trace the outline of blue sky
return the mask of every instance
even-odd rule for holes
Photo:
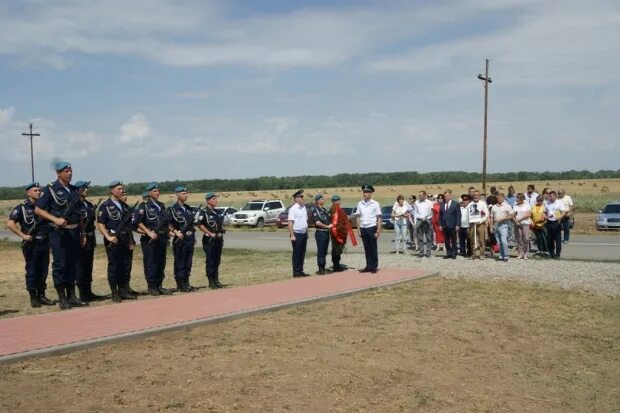
[[[34,139],[36,180],[45,181],[53,179],[52,161],[67,158],[74,165],[74,177],[104,184],[115,179],[131,181],[246,177],[381,171],[481,170],[483,88],[476,75],[484,71],[484,58],[491,58],[488,171],[599,169],[619,169],[620,135],[616,120],[620,83],[620,4],[612,0],[555,2],[527,0],[397,1],[119,1],[0,1],[0,142],[1,186],[18,186],[30,181],[29,141],[21,136],[31,120],[41,137]]]

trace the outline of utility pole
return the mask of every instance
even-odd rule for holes
[[[489,59],[485,59],[486,63],[486,67],[485,76],[481,74],[478,75],[478,79],[484,81],[484,123],[483,146],[483,158],[482,181],[482,192],[486,195],[486,183],[487,149],[487,132],[488,98],[488,84],[493,82],[489,75]]]
[[[23,136],[28,136],[30,139],[30,144],[31,162],[31,166],[32,182],[35,182],[34,173],[33,149],[33,137],[36,136],[40,136],[40,134],[38,133],[33,133],[33,124],[31,121],[29,124],[30,132],[28,133],[22,133]]]

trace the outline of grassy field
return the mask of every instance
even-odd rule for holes
[[[164,411],[193,412],[406,412],[468,411],[613,412],[620,406],[620,334],[618,298],[506,282],[455,280],[436,278],[387,289],[381,289],[327,303],[314,304],[248,318],[70,354],[0,366],[0,410],[10,412],[141,412]]]

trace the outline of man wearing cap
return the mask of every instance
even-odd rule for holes
[[[125,278],[127,282],[126,287],[129,294],[136,297],[140,294],[130,287],[131,275],[132,268],[133,264],[133,254],[135,246],[135,240],[133,235],[133,231],[137,230],[137,207],[141,201],[137,201],[130,209],[130,215],[127,219],[129,220],[131,230],[129,235],[130,239],[129,248],[129,256],[127,260],[126,274]],[[122,190],[121,201],[127,205],[128,197],[127,189],[125,185],[123,185]]]
[[[303,190],[299,190],[292,195],[295,202],[289,209],[288,216],[288,222],[289,234],[293,249],[292,257],[293,277],[300,277],[309,276],[303,270],[307,242],[308,220],[307,210],[304,204],[304,199]]]
[[[315,232],[315,238],[317,246],[317,262],[318,268],[317,275],[326,275],[326,257],[329,245],[330,235],[330,230],[332,227],[330,215],[324,207],[325,200],[323,195],[319,193],[314,196],[315,206],[312,212],[312,218],[315,224],[316,231]]]
[[[216,211],[218,200],[218,196],[213,192],[207,192],[205,196],[207,204],[204,210],[199,210],[197,221],[198,227],[203,234],[202,243],[206,258],[206,266],[205,270],[209,283],[209,288],[215,289],[223,287],[219,279],[219,268],[224,241],[223,236],[225,232],[224,225],[224,217]]]
[[[73,185],[78,189],[80,196],[80,209],[83,221],[83,232],[81,235],[81,245],[80,258],[76,263],[76,282],[81,300],[86,302],[103,300],[105,297],[97,295],[92,292],[92,277],[94,256],[94,252],[96,244],[95,229],[95,211],[97,207],[93,203],[86,199],[90,182],[80,180]]]
[[[167,289],[163,288],[163,283],[165,276],[166,254],[169,231],[169,222],[167,209],[164,204],[158,201],[160,194],[159,183],[154,182],[147,185],[145,189],[148,193],[149,197],[147,201],[138,207],[138,227],[143,234],[140,241],[142,247],[144,268],[146,280],[148,285],[148,293],[155,296],[163,294],[168,295],[173,293]]]
[[[82,218],[80,210],[80,197],[77,188],[70,183],[72,178],[72,167],[68,161],[60,161],[55,164],[57,180],[44,187],[35,207],[36,215],[49,222],[50,229],[49,234],[49,242],[53,256],[52,273],[55,287],[59,297],[59,305],[61,309],[68,309],[72,307],[86,306],[89,304],[78,299],[75,293],[76,263],[80,259],[82,224]]]
[[[174,260],[174,275],[177,286],[177,291],[188,292],[195,291],[194,287],[190,285],[189,279],[192,267],[192,263],[195,243],[194,213],[192,208],[186,204],[189,194],[186,186],[178,186],[174,189],[178,200],[169,208],[170,212],[170,229],[173,235],[173,241],[172,241]]]
[[[373,186],[369,185],[362,185],[363,200],[358,203],[355,215],[357,216],[357,225],[364,247],[366,262],[366,267],[358,271],[362,273],[369,272],[375,274],[378,270],[378,250],[377,241],[380,236],[382,218],[382,214],[380,204],[376,201],[372,199],[372,194],[375,191]]]
[[[341,197],[337,193],[331,196],[332,206],[330,210],[331,223],[332,225],[330,233],[332,242],[332,247],[331,256],[334,272],[340,272],[346,270],[347,266],[341,263],[341,256],[347,241],[347,236],[350,234],[352,245],[356,246],[357,242],[349,220],[349,217],[341,207]]]
[[[6,224],[8,228],[22,239],[22,252],[24,256],[26,273],[25,278],[27,291],[29,291],[31,306],[38,309],[42,305],[54,305],[56,304],[45,296],[47,273],[48,275],[49,255],[48,228],[35,214],[35,206],[40,194],[40,187],[37,181],[25,186],[26,199],[15,207],[10,214]]]
[[[104,238],[104,243],[108,260],[107,274],[113,302],[136,299],[135,295],[131,294],[128,287],[129,283],[127,269],[131,265],[127,262],[131,259],[131,250],[133,245],[131,221],[131,210],[122,199],[123,189],[123,183],[117,180],[109,183],[110,197],[102,203],[97,214],[97,226]]]

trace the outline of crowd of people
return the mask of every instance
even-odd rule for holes
[[[87,199],[90,181],[72,182],[73,171],[69,162],[61,161],[55,164],[57,179],[44,187],[35,182],[26,186],[26,199],[13,209],[7,221],[7,227],[22,239],[22,250],[26,265],[26,285],[32,307],[58,304],[61,309],[85,306],[90,302],[111,298],[115,302],[137,299],[138,293],[130,287],[135,239],[134,234],[138,235],[143,257],[143,267],[149,295],[168,295],[174,292],[163,287],[168,245],[172,245],[176,291],[185,292],[196,291],[190,281],[197,231],[202,232],[202,245],[206,259],[205,272],[211,289],[222,288],[219,271],[225,233],[223,216],[216,211],[218,196],[213,191],[205,194],[206,208],[193,208],[187,204],[188,190],[185,186],[175,187],[176,201],[169,208],[159,201],[160,189],[156,182],[146,185],[141,201],[129,207],[125,186],[120,180],[109,183],[110,197],[102,203],[95,205]],[[561,190],[557,192],[546,188],[540,196],[530,184],[526,192],[516,193],[511,185],[506,195],[493,188],[486,200],[474,187],[455,200],[450,189],[434,197],[423,191],[407,200],[400,194],[392,208],[396,253],[405,254],[414,249],[420,257],[432,257],[432,251],[444,254],[445,259],[456,259],[458,255],[482,260],[496,248],[501,261],[509,260],[508,241],[516,242],[519,259],[528,259],[531,236],[535,241],[539,255],[560,259],[562,242],[568,243],[570,235],[570,219],[574,210],[572,199]],[[308,236],[308,219],[312,220],[316,229],[314,233],[317,249],[318,276],[347,269],[340,259],[348,241],[357,246],[357,239],[348,216],[341,206],[341,196],[332,194],[330,209],[326,209],[324,195],[316,194],[310,215],[304,202],[304,190],[293,193],[294,203],[288,211],[288,225],[292,251],[292,277],[305,277],[304,265]],[[382,230],[382,214],[380,204],[372,198],[375,191],[372,185],[362,185],[363,198],[356,207],[357,234],[363,242],[366,264],[359,272],[375,274],[379,271],[378,241]],[[107,273],[110,294],[105,296],[92,292],[94,250],[97,244],[95,230],[102,235],[108,262]],[[59,301],[48,298],[46,292],[50,252],[52,257],[52,277]],[[327,256],[330,242],[332,267],[327,267]]]
[[[467,193],[454,200],[450,189],[434,197],[421,190],[418,196],[411,195],[407,203],[402,195],[398,196],[392,210],[392,218],[395,228],[395,254],[405,254],[409,250],[417,251],[419,257],[432,257],[431,251],[443,252],[446,259],[455,259],[458,255],[475,259],[484,259],[498,253],[500,261],[509,261],[509,243],[516,243],[517,259],[529,259],[532,242],[536,247],[536,255],[560,259],[563,244],[567,244],[570,239],[571,222],[574,212],[574,204],[572,199],[562,188],[557,191],[545,187],[541,194],[536,193],[535,186],[530,184],[524,192],[517,193],[511,184],[507,193],[499,192],[495,186],[491,186],[490,194],[486,197],[473,187],[469,188]]]

